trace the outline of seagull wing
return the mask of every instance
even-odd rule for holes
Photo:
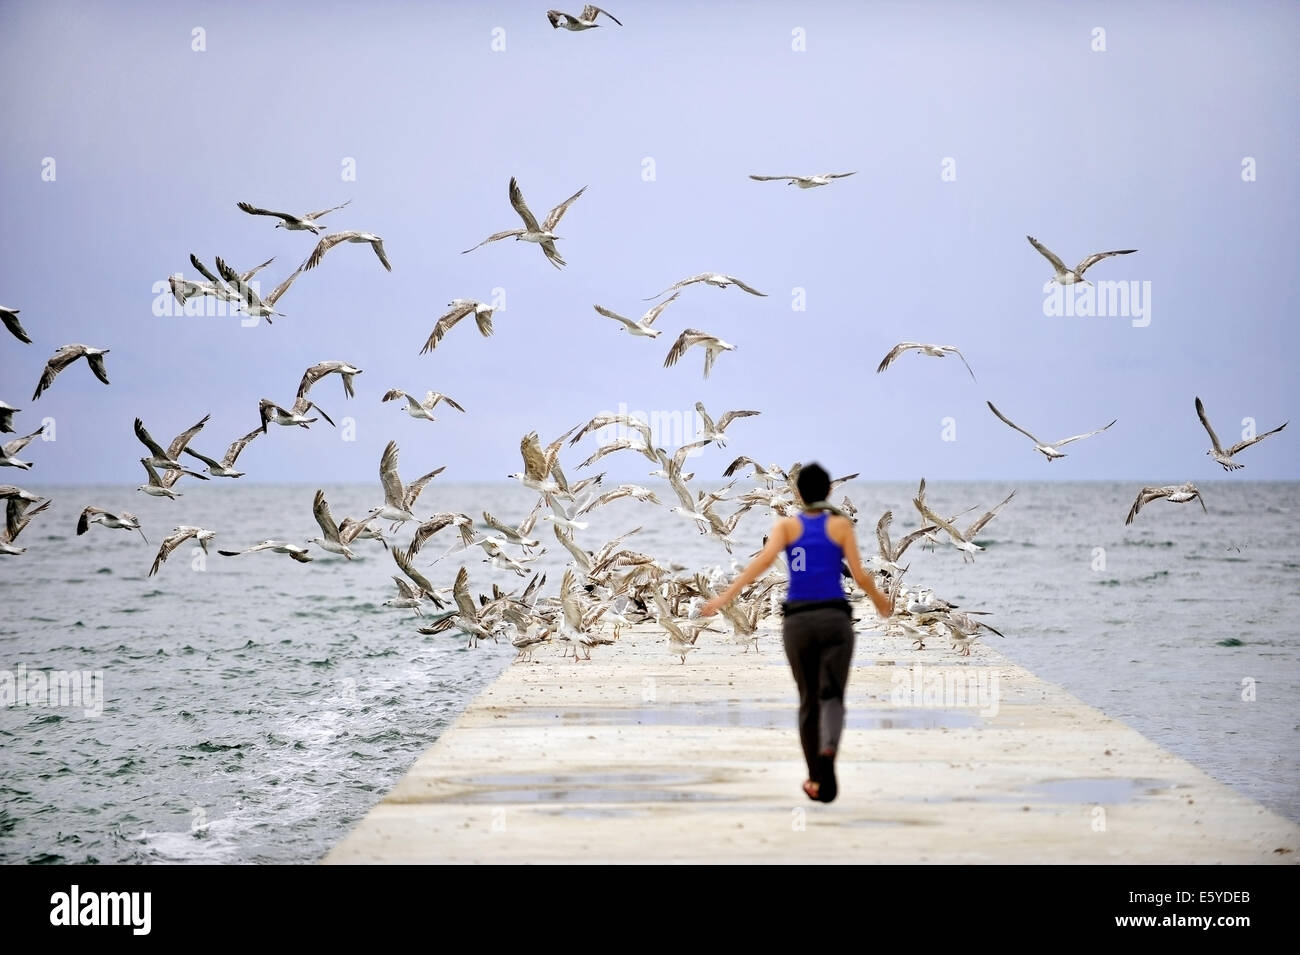
[[[173,460],[178,460],[178,455],[186,448],[190,441],[208,422],[210,415],[206,415],[200,421],[175,437],[169,446],[167,456]]]
[[[546,479],[549,468],[546,456],[542,450],[537,432],[531,432],[521,440],[520,450],[523,458],[525,477],[536,482],[540,482]]]
[[[1075,271],[1080,277],[1089,268],[1096,263],[1108,257],[1119,255],[1130,254],[1138,250],[1132,249],[1127,250],[1120,250],[1095,253],[1081,260]]]
[[[543,224],[543,231],[551,232],[558,224],[571,205],[585,192],[586,186],[584,186],[574,194],[563,202],[552,209],[547,216]]]
[[[528,207],[515,177],[511,177],[509,188],[509,199],[512,206],[523,221],[527,231],[532,232],[540,231],[537,221]]]
[[[761,412],[754,410],[733,410],[725,413],[718,422],[717,429],[724,432],[732,421],[738,418],[760,415]]]
[[[275,257],[273,257],[245,272],[240,274],[240,281],[247,282],[260,271],[273,262]]]
[[[1114,419],[1104,427],[1086,433],[1068,437],[1054,443],[1052,447],[1059,447],[1103,432],[1116,423],[1117,419]]]
[[[726,277],[728,281],[745,291],[755,296],[766,297],[766,293],[763,293],[750,286],[741,280],[733,276],[727,275]]]
[[[383,245],[383,240],[377,237],[370,240],[370,244],[375,253],[382,265],[387,271],[392,272],[391,265],[386,255]]]
[[[750,174],[749,179],[757,181],[778,181],[785,180],[794,181],[801,177],[793,176],[778,176],[756,175]]]
[[[58,349],[47,362],[44,370],[33,395],[33,400],[38,399],[43,392],[50,387],[56,376],[71,363],[84,354],[84,347],[75,345],[67,345]]]
[[[598,14],[602,14],[612,20],[618,25],[622,26],[621,22],[607,11],[594,5],[588,4],[583,8],[582,19],[589,21],[593,21]]]
[[[894,347],[882,360],[878,366],[877,371],[879,373],[883,372],[901,355],[906,351],[910,349],[922,347],[920,343],[912,342],[901,342]]]
[[[468,621],[478,621],[478,610],[469,592],[468,585],[468,569],[462,565],[458,573],[453,586],[453,597],[461,616]]]
[[[313,515],[327,540],[336,541],[340,540],[340,533],[322,489],[318,489],[315,494],[313,502]]]
[[[315,268],[320,262],[325,254],[331,249],[342,242],[347,241],[359,235],[355,232],[342,232],[329,234],[321,238],[312,253],[300,268],[308,270]]]
[[[1206,413],[1201,399],[1197,396],[1195,400],[1195,407],[1199,418],[1202,424],[1208,433],[1212,442],[1213,450],[1223,453],[1219,438],[1213,429]]]
[[[402,508],[404,501],[404,489],[398,471],[398,464],[399,450],[395,442],[390,440],[387,445],[381,457],[380,468],[380,479],[385,495],[386,504],[395,508]]]
[[[491,235],[475,246],[460,253],[465,254],[473,251],[483,245],[509,237],[518,236],[523,234],[523,230],[516,229],[514,230],[505,230]]]
[[[278,217],[286,222],[291,223],[299,221],[299,217],[292,214],[264,209],[256,207],[247,202],[241,201],[237,203],[238,208],[251,215],[268,216]]]
[[[5,326],[16,338],[25,343],[30,344],[32,340],[21,324],[17,317],[19,310],[15,309],[0,309],[0,320],[2,320]]]
[[[238,457],[245,447],[263,431],[259,428],[257,428],[231,443],[226,452],[223,461],[223,465],[228,468],[233,467]]]
[[[995,415],[997,417],[1011,428],[1027,436],[1037,445],[1043,443],[1026,430],[1015,424],[1007,418],[993,405],[991,401],[987,401],[987,405]]]
[[[657,304],[645,313],[642,319],[642,324],[647,328],[653,325],[659,316],[667,307],[670,304],[678,298],[679,292],[675,292],[670,297]]]
[[[1015,496],[1016,492],[1014,489],[1006,498],[995,507],[983,515],[970,525],[965,535],[966,540],[973,540],[975,534],[979,532],[998,512],[1005,505]]]
[[[411,559],[412,555],[410,551],[403,551],[394,545],[391,550],[395,562],[401,571],[419,587],[421,591],[430,597],[434,597],[434,587],[414,566]]]
[[[1245,440],[1234,445],[1226,452],[1228,456],[1234,455],[1240,451],[1260,441],[1267,436],[1277,433],[1284,429],[1289,422],[1283,422],[1283,425],[1258,435],[1251,439]]]
[[[339,210],[349,205],[352,200],[350,199],[339,205],[316,212],[309,212],[303,219],[313,220],[317,219],[331,212]]]
[[[710,277],[711,273],[701,273],[694,276],[680,280],[661,292],[646,298],[647,301],[655,299],[669,292],[676,291],[690,284],[696,283]]]
[[[221,466],[219,462],[187,447],[181,449],[182,452],[190,455],[200,460],[211,468],[216,468]]]
[[[893,517],[892,510],[886,510],[877,523],[876,532],[880,554],[884,560],[895,560],[892,544],[889,533],[889,528]]]
[[[420,354],[424,354],[434,349],[438,343],[452,327],[474,309],[474,303],[470,303],[455,306],[438,319]]]
[[[593,308],[601,315],[619,322],[630,329],[637,328],[637,323],[600,305],[594,305]]]
[[[278,301],[302,272],[302,266],[291,273],[263,300],[263,304],[272,309]]]
[[[137,417],[134,421],[134,430],[137,437],[149,450],[152,456],[163,458],[170,458],[170,456],[152,437],[144,426],[142,420]]]
[[[445,465],[423,475],[407,485],[404,501],[405,506],[408,510],[412,508],[427,484],[445,469]]]
[[[977,381],[972,369],[962,353],[954,346],[945,346],[944,350],[958,355],[967,369],[972,378],[973,381]]]
[[[663,367],[669,367],[676,364],[684,354],[686,350],[695,345],[712,340],[714,337],[693,328],[689,328],[684,330],[671,347],[665,359]]]
[[[1033,237],[1027,235],[1026,237],[1033,247],[1039,251],[1053,266],[1058,273],[1063,273],[1068,271],[1061,259],[1050,250]]]

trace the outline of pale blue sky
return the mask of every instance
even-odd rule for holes
[[[625,23],[575,35],[550,29],[543,3],[133,3],[9,3],[0,8],[0,78],[6,143],[0,169],[0,302],[17,307],[35,345],[0,336],[0,398],[20,407],[19,429],[55,417],[58,441],[28,447],[36,468],[19,483],[139,482],[136,414],[164,441],[210,411],[213,420],[194,445],[212,455],[256,424],[259,397],[290,404],[303,368],[321,359],[346,359],[365,369],[352,402],[331,377],[312,393],[335,419],[356,418],[355,443],[326,426],[272,431],[240,459],[250,481],[371,481],[384,443],[397,439],[408,475],[446,463],[445,480],[497,479],[519,468],[518,439],[534,427],[547,439],[603,409],[757,408],[764,415],[735,424],[731,444],[694,462],[702,477],[715,477],[735,452],[782,464],[815,458],[868,479],[1212,479],[1220,476],[1192,407],[1199,393],[1226,442],[1246,415],[1271,428],[1295,412],[1297,184],[1300,9],[1290,3],[616,3],[611,10]],[[189,252],[246,268],[274,254],[268,288],[306,257],[313,240],[237,211],[237,200],[303,213],[352,199],[328,224],[382,234],[395,271],[386,274],[366,246],[339,247],[285,295],[275,325],[242,329],[237,319],[154,317],[152,284],[189,267]],[[1072,263],[1103,248],[1141,250],[1097,265],[1089,278],[1151,282],[1151,324],[1135,329],[1127,318],[1045,318],[1041,309],[1049,265],[1024,240],[1029,232]],[[587,184],[560,227],[568,269],[554,271],[535,246],[507,241],[459,255],[490,232],[518,226],[505,192],[514,174],[537,215]],[[632,339],[592,311],[593,302],[636,316],[650,293],[705,269],[735,273],[770,296],[692,286],[659,319],[659,340]],[[418,351],[448,299],[487,296],[500,286],[509,303],[487,341],[464,322],[429,356]],[[79,362],[37,403],[29,400],[45,359],[68,341],[111,347],[106,388]],[[1300,478],[1300,432],[1291,429],[1243,453],[1241,479]],[[703,381],[698,350],[671,370],[660,367],[673,337],[691,325],[738,344]],[[987,411],[985,399],[1047,440],[1119,422],[1051,466]],[[420,423],[378,400],[387,388],[446,391],[470,411]],[[879,358],[902,338],[958,344],[980,377],[976,385],[956,361],[909,357],[877,376]],[[857,176],[806,193],[746,175],[850,171]],[[644,479],[645,459],[621,454],[605,459],[612,477]],[[1257,182],[1241,181],[1242,157],[1257,160]],[[356,182],[340,181],[343,157],[356,158]],[[940,181],[942,158],[956,159],[956,182]],[[570,470],[595,447],[590,440],[564,459]],[[41,181],[43,157],[56,159],[57,181]],[[205,29],[207,52],[191,51],[192,28]],[[1106,29],[1106,52],[1092,52],[1092,28]],[[943,418],[955,418],[957,441],[942,441]],[[791,309],[794,288],[806,289],[806,311]],[[806,51],[791,50],[794,29],[806,31]],[[654,158],[656,180],[642,180],[644,158]]]

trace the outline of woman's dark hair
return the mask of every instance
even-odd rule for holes
[[[830,491],[830,476],[819,464],[812,463],[801,467],[796,480],[797,489],[802,500],[806,504],[825,500]]]

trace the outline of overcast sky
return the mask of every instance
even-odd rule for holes
[[[209,412],[212,420],[193,446],[213,455],[256,424],[259,397],[290,405],[305,366],[340,358],[364,368],[353,401],[331,377],[312,392],[341,428],[276,429],[240,459],[250,481],[371,481],[384,443],[396,438],[408,476],[445,463],[444,481],[499,479],[520,467],[519,438],[534,428],[547,440],[601,410],[760,409],[694,465],[707,478],[740,452],[770,463],[817,459],[865,478],[1206,480],[1221,476],[1193,408],[1200,394],[1226,445],[1252,416],[1262,431],[1295,416],[1296,301],[1300,7],[1292,3],[736,3],[609,0],[622,23],[578,34],[550,28],[543,3],[6,3],[0,7],[0,107],[6,138],[0,169],[0,303],[20,309],[32,346],[0,333],[0,398],[20,408],[20,434],[52,416],[57,440],[25,450],[36,466],[19,484],[139,482],[136,415],[163,441]],[[194,279],[189,253],[246,269],[271,256],[264,292],[303,261],[314,240],[238,211],[236,201],[303,213],[352,199],[326,223],[383,235],[392,273],[364,245],[339,246],[288,291],[273,326],[242,327],[238,318],[155,316],[156,284],[178,270]],[[1139,249],[1095,265],[1088,278],[1138,283],[1148,316],[1046,317],[1043,287],[1052,270],[1024,236],[1033,234],[1071,265],[1096,250]],[[567,269],[553,270],[536,246],[508,240],[459,255],[491,232],[519,226],[506,195],[513,174],[536,215],[587,185],[559,226]],[[632,338],[591,309],[595,302],[636,317],[651,294],[690,274],[729,271],[768,295],[693,285],[658,320],[659,340]],[[428,356],[418,351],[450,298],[490,298],[498,288],[506,299],[489,340],[464,321]],[[1236,479],[1300,479],[1300,425],[1245,451]],[[36,403],[29,399],[46,358],[69,341],[110,347],[106,387],[79,361]],[[378,399],[389,388],[445,391],[469,410],[416,422]],[[985,400],[1048,441],[1119,421],[1050,465],[988,411]],[[670,342],[691,326],[736,344],[704,381],[700,350],[663,369]],[[979,378],[974,383],[957,360],[906,356],[881,376],[874,369],[893,343],[907,339],[959,345]],[[857,175],[808,192],[746,176],[849,171]],[[605,459],[612,477],[644,478],[649,462],[627,452]],[[569,471],[596,446],[590,438],[565,459]]]

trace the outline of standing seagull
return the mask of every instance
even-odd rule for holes
[[[669,292],[676,291],[690,284],[704,283],[719,288],[724,289],[733,284],[745,291],[755,296],[766,297],[766,293],[762,293],[736,277],[720,273],[702,273],[681,280],[655,295],[648,297],[647,301],[655,299]]]
[[[906,351],[914,349],[919,350],[921,354],[933,357],[942,358],[949,354],[956,354],[967,368],[973,380],[977,380],[967,361],[956,346],[928,344],[913,342],[900,342],[886,355],[877,368],[877,373],[882,373],[900,356]]]
[[[1141,489],[1127,516],[1125,524],[1131,524],[1142,507],[1155,500],[1164,498],[1173,503],[1187,503],[1194,499],[1199,501],[1205,513],[1209,513],[1199,491],[1193,483],[1189,482],[1184,484],[1159,487],[1153,486],[1146,486]]]
[[[1026,430],[1013,423],[1007,418],[989,401],[987,403],[992,412],[1002,421],[1015,430],[1029,437],[1034,443],[1034,448],[1045,456],[1049,463],[1055,459],[1067,456],[1056,449],[1072,442],[1098,434],[1112,426],[1118,419],[1114,419],[1104,427],[1082,434],[1073,436],[1056,441],[1046,445]]]
[[[824,174],[809,176],[776,176],[750,175],[749,178],[756,181],[776,181],[785,180],[791,185],[795,185],[802,189],[808,189],[828,185],[832,179],[844,178],[855,174],[855,172],[834,174]]]
[[[445,467],[440,467],[424,475],[408,485],[403,485],[398,470],[399,449],[395,442],[390,440],[384,450],[379,467],[381,484],[384,490],[385,502],[381,507],[373,509],[368,513],[368,519],[377,517],[394,522],[392,530],[399,524],[415,519],[411,509],[429,481],[443,471]]]
[[[539,244],[547,258],[557,269],[567,264],[553,244],[558,237],[553,231],[569,207],[585,192],[586,186],[550,211],[540,227],[527,205],[516,180],[513,176],[509,184],[509,201],[524,223],[525,229],[507,230],[495,233],[462,254],[473,251],[485,244],[510,237]]]
[[[144,534],[137,516],[129,512],[125,511],[114,513],[95,506],[86,506],[80,514],[76,528],[76,534],[81,535],[86,534],[90,524],[97,523],[111,529],[122,529],[138,531],[147,545],[148,541]]]
[[[51,386],[56,376],[65,368],[80,358],[85,357],[94,375],[105,384],[110,384],[102,358],[111,350],[106,348],[96,348],[82,344],[69,344],[58,349],[47,363],[33,395],[33,400],[39,399],[42,393]]]
[[[331,212],[339,210],[349,205],[351,199],[342,204],[331,208],[298,216],[288,213],[273,211],[259,208],[243,201],[237,203],[238,208],[251,215],[271,216],[279,218],[284,221],[276,223],[275,228],[283,228],[293,231],[310,231],[314,234],[320,233],[325,228],[315,221]]]
[[[1113,256],[1130,254],[1137,251],[1136,249],[1120,250],[1096,253],[1088,256],[1081,260],[1074,270],[1067,269],[1061,259],[1039,242],[1033,236],[1025,236],[1028,240],[1052,265],[1055,271],[1054,281],[1061,285],[1069,285],[1079,283],[1090,284],[1082,277],[1085,271],[1100,260]]]
[[[7,330],[22,342],[30,345],[31,339],[17,318],[21,309],[0,306],[0,318]]]
[[[243,476],[244,472],[236,470],[234,466],[238,457],[246,445],[263,432],[263,428],[257,428],[231,443],[220,463],[187,447],[183,448],[182,451],[204,462],[210,475],[217,477],[237,478]]]
[[[644,313],[639,321],[633,321],[600,305],[593,305],[596,312],[603,316],[620,322],[628,333],[636,337],[656,338],[661,334],[661,330],[650,327],[668,305],[678,298],[680,293],[675,292],[672,296],[657,304]]]
[[[439,318],[420,353],[424,354],[432,351],[450,329],[462,319],[472,313],[482,337],[490,337],[493,333],[491,318],[495,308],[486,304],[472,300],[456,299],[449,303],[449,310]]]
[[[307,270],[313,269],[319,264],[325,253],[338,244],[346,242],[353,243],[369,243],[383,266],[387,271],[392,272],[391,266],[384,251],[382,238],[369,232],[347,231],[325,235],[319,242],[302,267]]]
[[[617,24],[623,26],[613,15],[592,4],[586,4],[578,17],[557,10],[548,10],[546,15],[553,28],[561,28],[573,32],[578,32],[601,26],[596,21],[597,16],[602,14]]]
[[[1202,402],[1198,395],[1195,400],[1196,411],[1201,422],[1208,433],[1212,442],[1212,448],[1206,452],[1227,471],[1243,468],[1243,465],[1233,460],[1234,456],[1241,451],[1268,436],[1284,429],[1289,421],[1278,427],[1258,435],[1250,439],[1239,442],[1225,451],[1222,447],[1219,440],[1208,419]]]
[[[18,460],[15,456],[37,436],[44,432],[44,424],[35,431],[27,435],[8,442],[0,446],[0,466],[10,466],[22,469],[31,469],[32,463]]]
[[[405,399],[407,403],[405,410],[408,415],[414,418],[436,421],[433,412],[439,402],[444,402],[449,406],[463,413],[465,409],[453,399],[439,392],[428,391],[423,401],[417,400],[414,396],[399,389],[391,389],[381,398],[382,402]]]
[[[669,367],[675,364],[689,348],[698,345],[705,348],[704,372],[703,377],[707,379],[716,358],[721,352],[735,350],[736,346],[730,344],[714,336],[696,329],[688,328],[682,332],[666,356],[663,367]]]

